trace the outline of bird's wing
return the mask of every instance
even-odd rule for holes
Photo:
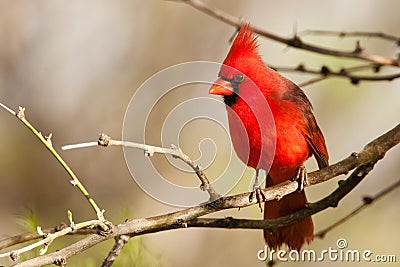
[[[312,154],[314,155],[317,161],[318,165],[320,169],[328,166],[329,157],[324,137],[317,123],[312,111],[312,106],[308,99],[302,90],[295,84],[288,80],[288,89],[285,93],[283,97],[286,100],[290,101],[295,102],[300,109],[302,109],[302,114],[304,114],[304,120],[305,126],[303,129],[303,134],[307,142],[311,149]]]

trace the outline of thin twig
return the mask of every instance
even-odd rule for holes
[[[319,74],[322,76],[314,78],[298,84],[299,87],[304,87],[321,81],[325,80],[330,77],[330,69],[325,66],[321,67],[322,68],[318,71],[314,71],[310,70],[303,65],[305,64],[299,64],[298,66],[294,67],[281,67],[268,65],[270,67],[277,71],[284,72],[298,72],[315,74]],[[361,70],[372,69],[376,72],[379,72],[381,68],[381,65],[373,64],[364,64],[362,65],[345,68],[343,68],[338,72],[343,73],[348,73]]]
[[[363,60],[383,65],[390,65],[400,67],[400,58],[394,59],[388,58],[378,55],[370,55],[365,53],[358,43],[356,43],[354,50],[350,51],[337,50],[319,46],[305,42],[296,34],[290,38],[286,38],[269,32],[257,27],[253,26],[254,32],[267,38],[287,45],[293,47],[317,53],[326,55]],[[207,6],[203,1],[197,0],[183,0],[180,2],[185,3],[202,12],[228,24],[238,28],[243,24],[243,20],[232,15],[228,14],[221,10]]]
[[[69,226],[58,231],[53,233],[47,233],[43,232],[39,227],[38,230],[38,234],[42,236],[44,238],[43,239],[27,246],[23,247],[20,249],[15,250],[0,254],[0,258],[9,257],[17,259],[19,255],[26,252],[38,247],[43,246],[47,247],[51,242],[60,237],[64,236],[73,232],[78,229],[86,228],[91,227],[97,227],[103,224],[103,222],[99,220],[90,220],[92,221],[81,222],[83,223],[74,224],[74,226]]]
[[[320,76],[322,77],[318,77],[310,79],[309,80],[298,84],[299,87],[305,87],[327,79],[329,77],[327,76]]]
[[[393,191],[399,187],[400,187],[400,180],[387,187],[373,196],[367,196],[363,198],[363,204],[362,204],[355,209],[350,213],[341,219],[337,221],[328,227],[316,233],[315,234],[314,236],[322,239],[329,232],[333,229],[344,223],[377,201],[386,195]]]
[[[326,181],[341,174],[344,174],[355,168],[356,169],[349,178],[341,182],[338,189],[325,198],[302,209],[290,215],[272,220],[263,220],[257,227],[272,229],[282,226],[288,225],[299,220],[303,219],[324,209],[338,205],[340,199],[350,192],[372,169],[375,163],[384,157],[387,151],[396,145],[400,143],[400,124],[391,130],[371,142],[359,153],[353,153],[347,158],[337,163],[323,169],[313,172],[308,175],[308,186]],[[115,226],[112,232],[105,236],[97,235],[91,235],[67,247],[55,252],[28,260],[17,265],[18,266],[34,266],[51,264],[60,259],[64,260],[91,247],[108,239],[121,235],[125,235],[134,236],[174,229],[184,228],[188,227],[190,222],[199,217],[222,210],[227,209],[249,206],[255,204],[250,202],[248,198],[250,193],[246,193],[237,195],[224,197],[218,199],[212,203],[204,204],[172,213],[144,219],[129,220],[122,224]],[[288,181],[279,185],[263,189],[267,201],[279,198],[297,189],[297,181]]]
[[[301,87],[320,81],[332,76],[338,77],[349,78],[352,84],[357,84],[361,81],[391,81],[395,79],[400,78],[400,73],[389,74],[385,75],[356,75],[351,72],[368,69],[378,72],[382,66],[374,64],[369,64],[346,68],[342,68],[338,71],[334,71],[325,65],[320,68],[321,69],[315,70],[307,68],[303,63],[295,67],[287,67],[269,66],[274,70],[282,72],[296,72],[321,75],[322,76],[298,85]]]
[[[94,200],[75,174],[72,170],[54,148],[52,144],[51,139],[52,133],[47,137],[45,137],[38,131],[32,126],[25,116],[25,108],[19,107],[18,113],[14,111],[3,104],[0,106],[19,119],[44,145],[56,159],[66,171],[72,179],[70,182],[79,189],[84,196],[92,207],[96,213],[97,217],[100,221],[105,222],[104,214],[104,210],[100,209]],[[103,224],[104,230],[108,230],[106,224]]]
[[[388,34],[381,32],[356,31],[342,31],[322,30],[305,30],[298,33],[298,35],[302,36],[311,35],[334,36],[342,38],[345,37],[368,37],[368,38],[372,37],[394,42],[398,45],[400,46],[400,38],[396,36]]]
[[[130,238],[128,235],[121,235],[114,237],[115,241],[114,245],[110,251],[107,257],[102,264],[101,267],[110,267],[114,262],[119,255],[125,245],[126,244],[127,244]]]
[[[144,150],[146,156],[150,157],[155,153],[165,154],[181,160],[191,167],[194,171],[201,182],[201,186],[200,187],[203,191],[207,191],[210,197],[209,201],[213,201],[219,198],[220,196],[212,187],[206,175],[199,165],[197,164],[179,148],[175,145],[171,145],[171,148],[166,148],[154,146],[132,142],[126,141],[115,140],[106,134],[105,133],[101,133],[97,142],[91,142],[69,145],[63,146],[62,149],[67,150],[85,147],[96,146],[98,145],[106,147],[111,146],[122,146],[131,148],[135,148],[139,149]]]
[[[0,240],[0,250],[17,244],[21,244],[26,242],[43,238],[43,235],[41,235],[37,232],[28,232],[30,233],[26,233],[6,238]],[[68,235],[85,235],[97,233],[98,231],[97,229],[89,228],[84,228],[80,229],[76,229],[72,232],[68,233]],[[46,234],[52,234],[68,227],[68,225],[63,223],[55,227],[43,229],[42,228],[42,232]]]

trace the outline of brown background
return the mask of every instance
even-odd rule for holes
[[[99,132],[106,132],[117,138],[121,136],[124,112],[135,90],[152,74],[174,64],[196,60],[222,61],[229,48],[228,40],[235,31],[232,27],[205,15],[184,4],[165,1],[31,1],[0,1],[0,101],[11,107],[25,106],[27,118],[44,134],[53,133],[53,144],[59,151],[62,145],[96,139]],[[76,222],[93,218],[94,214],[80,193],[68,183],[69,179],[57,162],[25,127],[6,112],[0,110],[0,236],[5,237],[25,231],[18,221],[32,208],[42,227],[50,227],[66,220],[66,210],[72,209]],[[334,78],[304,88],[314,106],[316,117],[325,135],[333,163],[360,149],[372,139],[397,124],[400,113],[400,81],[372,83],[363,82],[353,87],[348,80]],[[399,36],[399,4],[397,0],[317,1],[206,1],[211,5],[243,18],[255,25],[282,35],[291,36],[295,24],[297,29],[358,30],[380,31]],[[263,247],[261,231],[239,230],[188,229],[148,235],[142,239],[152,261],[163,266],[263,266],[256,258],[256,252]],[[117,224],[128,217],[147,217],[176,210],[149,197],[138,188],[127,170],[121,148],[102,149],[91,148],[60,153],[76,172],[100,206],[106,210],[106,217]],[[336,248],[336,239],[343,237],[349,242],[349,249],[369,249],[376,254],[393,254],[398,252],[399,224],[398,190],[342,226],[329,233],[324,240],[317,240],[309,247],[320,251],[329,247]],[[327,210],[314,216],[316,230],[321,229],[346,214],[361,202],[362,195],[372,194],[399,178],[400,149],[395,148],[355,190],[341,202],[339,208]],[[360,62],[325,57],[289,48],[260,37],[260,52],[268,63],[276,65],[295,65],[302,62],[315,69],[326,63],[337,69],[345,65],[356,65]],[[393,57],[400,51],[394,44],[370,38],[361,38],[362,46],[367,48],[367,52]],[[328,46],[352,50],[354,46],[354,39],[308,37],[307,40]],[[310,201],[315,201],[334,189],[337,180],[307,189]],[[257,206],[239,211],[232,210],[214,215],[260,218]],[[105,256],[111,241],[104,246],[85,253],[81,259],[93,256],[96,267]],[[307,80],[309,76],[284,73],[297,83]],[[247,183],[242,183],[232,193],[247,191]],[[78,257],[69,262],[81,265]],[[295,266],[317,266],[307,263]],[[316,168],[313,161],[308,169]],[[55,250],[59,242],[50,247]],[[252,172],[248,171],[246,175],[251,178]]]

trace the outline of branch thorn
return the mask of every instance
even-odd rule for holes
[[[75,230],[76,226],[75,228],[75,224],[73,220],[72,212],[69,210],[68,209],[67,214],[68,220],[70,224],[71,229],[74,230]]]
[[[45,136],[45,138],[48,144],[52,147],[53,147],[51,137],[52,139],[52,133],[51,133],[47,136]]]
[[[45,244],[39,251],[39,255],[44,255],[47,251],[49,247],[50,243],[49,244]]]
[[[287,44],[290,46],[297,47],[297,48],[301,47],[303,43],[300,38],[296,33],[293,37],[293,38],[287,40]]]
[[[304,70],[305,72],[305,65],[301,63],[295,68],[295,70],[303,72]]]
[[[341,68],[339,72],[339,73],[343,75],[347,75],[348,73],[348,72],[345,68]]]
[[[363,202],[367,205],[371,204],[374,200],[375,199],[369,196],[365,196],[364,198],[363,196]]]
[[[45,238],[49,235],[45,233],[42,231],[42,230],[41,226],[37,226],[37,233],[44,238]]]
[[[65,258],[62,256],[58,256],[57,259],[55,259],[53,263],[58,266],[64,267],[64,265],[65,267],[67,263]]]
[[[154,155],[154,150],[149,148],[148,147],[145,151],[144,149],[144,153],[145,157],[150,157]]]
[[[356,46],[354,51],[352,52],[355,54],[359,54],[364,50],[361,46],[361,44],[359,40],[356,41]]]
[[[320,71],[322,75],[326,76],[327,75],[331,72],[329,68],[325,65],[322,66]]]
[[[359,83],[359,79],[354,77],[351,77],[350,80],[352,84],[357,85]]]
[[[382,65],[378,64],[376,64],[373,69],[375,73],[376,73],[380,72]]]
[[[13,261],[17,261],[18,260],[20,256],[18,252],[17,251],[13,251],[10,253],[10,257]]]
[[[23,107],[19,106],[18,109],[18,113],[17,111],[16,115],[20,120],[25,118],[25,107]]]
[[[111,137],[104,133],[101,133],[99,134],[98,145],[106,147],[108,146],[111,139]]]

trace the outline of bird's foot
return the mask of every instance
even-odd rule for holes
[[[259,186],[254,186],[253,190],[250,194],[249,197],[249,202],[252,202],[255,195],[255,197],[261,211],[262,212],[263,212],[262,205],[261,205],[266,199],[265,195],[262,190]]]
[[[298,191],[302,191],[304,190],[304,186],[307,185],[307,173],[306,169],[304,165],[301,165],[298,170],[296,177],[294,177],[293,181],[297,181],[298,183]]]
[[[258,176],[259,178],[259,173],[260,169],[257,168],[255,173],[255,177],[254,182],[252,186],[252,190],[249,196],[249,200],[250,204],[253,200],[255,194],[255,196],[256,200],[259,205],[261,212],[263,211],[261,204],[263,202],[265,202],[266,198],[262,190],[259,185]]]

